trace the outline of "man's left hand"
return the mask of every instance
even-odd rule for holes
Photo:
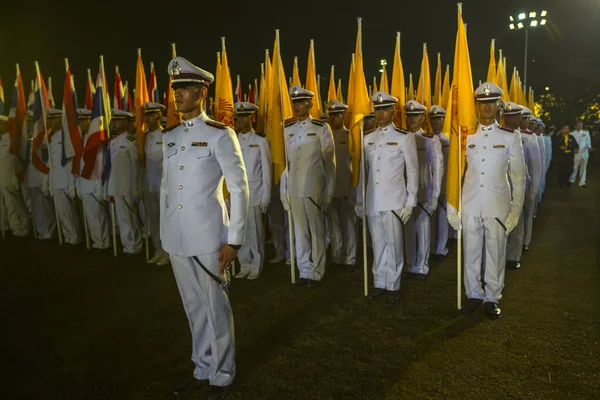
[[[237,256],[238,251],[234,249],[227,244],[225,244],[221,249],[219,253],[219,271],[220,275],[224,275],[225,269],[234,261]]]

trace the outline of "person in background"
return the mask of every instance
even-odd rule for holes
[[[589,157],[589,152],[594,150],[592,147],[589,131],[583,129],[583,120],[577,120],[576,125],[576,130],[569,134],[576,139],[578,146],[578,150],[574,155],[574,160],[573,171],[569,182],[574,184],[577,177],[577,173],[579,172],[579,187],[588,188],[586,181],[587,173],[587,165]]]
[[[554,142],[554,148],[553,153],[555,156],[556,165],[558,176],[558,180],[560,188],[564,188],[569,186],[574,163],[574,157],[578,150],[578,145],[575,137],[569,133],[569,125],[564,125],[558,135],[555,135]]]

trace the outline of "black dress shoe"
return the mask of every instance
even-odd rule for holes
[[[413,279],[415,274],[411,272],[405,272],[401,275],[403,275],[404,279]]]
[[[415,273],[413,275],[413,279],[417,280],[424,281],[426,280],[428,275],[427,274]]]
[[[190,393],[196,391],[205,386],[208,384],[208,380],[200,380],[193,377],[191,380],[180,386],[175,388],[173,391],[176,394]]]
[[[448,255],[440,254],[434,254],[434,259],[439,262],[444,262],[446,260],[447,256]]]
[[[309,280],[304,278],[299,278],[296,282],[292,284],[295,287],[302,287],[307,285]]]
[[[400,295],[399,290],[394,290],[396,291],[387,291],[388,297],[388,299],[387,300],[389,305],[393,305],[399,303],[400,301]]]
[[[212,386],[211,384],[210,388],[210,392],[205,399],[210,400],[221,400],[226,399],[229,393],[228,388],[228,386]]]
[[[472,313],[477,310],[478,307],[482,304],[483,300],[474,298],[470,298],[466,300],[466,302],[462,305],[461,310],[461,312],[466,313]]]
[[[523,246],[523,251],[525,251],[525,252],[529,251],[529,247],[530,246],[527,245]]]
[[[497,319],[501,318],[502,314],[501,310],[498,304],[494,302],[485,302],[484,307],[486,314],[492,319]]]
[[[380,297],[384,294],[386,293],[386,289],[380,288],[375,288],[375,290],[370,294],[367,297],[368,300],[374,300]]]
[[[518,261],[514,261],[510,260],[508,261],[507,261],[505,266],[507,269],[511,269],[515,270],[520,268],[521,266],[519,262]]]
[[[587,185],[581,185],[581,187],[585,188],[589,188],[588,187]]]
[[[321,283],[320,281],[313,280],[309,279],[306,285],[306,288],[310,290],[317,288]]]

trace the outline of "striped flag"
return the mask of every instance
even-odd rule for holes
[[[56,105],[54,99],[52,87],[52,77],[48,77],[48,88],[47,86],[48,99],[50,106],[50,108],[56,108]]]
[[[9,152],[13,155],[19,155],[20,140],[19,138],[22,132],[26,111],[25,96],[21,73],[18,64],[16,64],[16,77],[12,95],[11,107],[9,111],[7,126],[11,139]],[[2,101],[4,101],[3,94],[2,90]]]
[[[145,72],[141,56],[141,49],[138,49],[138,56],[136,70],[136,85],[134,94],[135,100],[136,126],[136,139],[139,156],[139,162],[144,166],[145,154],[145,133],[147,126],[145,121],[143,104],[149,101],[149,95]]]
[[[234,104],[238,102],[240,102],[244,101],[243,96],[240,77],[241,76],[237,75],[237,80],[236,89],[234,95]]]
[[[36,73],[34,89],[34,104],[33,111],[34,115],[33,120],[33,133],[32,152],[31,159],[32,163],[37,170],[47,175],[50,170],[48,166],[43,160],[41,154],[41,145],[44,140],[47,140],[47,132],[48,128],[46,123],[47,119],[47,109],[50,108],[49,96],[37,62],[35,62],[35,69]]]
[[[123,102],[126,98],[118,66],[115,66],[115,80],[113,98],[113,106],[119,110],[125,110]]]
[[[157,85],[157,79],[154,64],[155,63],[151,62],[151,72],[148,93],[149,93],[149,97],[152,102],[160,103],[160,96],[159,91]]]
[[[83,153],[84,166],[81,172],[81,176],[86,179],[98,182],[102,182],[102,175],[104,159],[104,144],[108,142],[110,137],[109,129],[110,119],[110,107],[106,85],[103,58],[101,55],[100,60],[99,70],[96,81],[96,87],[90,125],[88,129],[88,134],[86,138]]]
[[[81,158],[83,154],[83,147],[82,134],[80,129],[77,111],[78,107],[76,93],[73,80],[68,63],[68,59],[65,59],[66,68],[63,98],[63,113],[62,117],[63,133],[63,157],[64,155],[63,165],[66,165],[66,159],[73,158],[71,173],[76,176],[78,175]]]
[[[95,88],[91,77],[91,70],[87,68],[87,80],[86,84],[85,101],[85,108],[92,111],[93,105],[95,92]]]

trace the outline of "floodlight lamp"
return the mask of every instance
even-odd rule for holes
[[[547,85],[545,88],[546,91],[549,91],[550,89]]]
[[[545,10],[543,10],[540,14],[541,17],[545,17],[547,15],[547,11]]]
[[[540,26],[541,24],[542,26],[546,24],[547,20],[546,22],[546,19],[542,19],[540,22]]]
[[[529,14],[529,18],[535,18],[536,16],[536,12],[530,12]]]
[[[531,27],[536,27],[538,25],[538,21],[536,20],[532,20],[530,24]]]
[[[509,16],[509,19],[512,23],[514,20],[515,19],[511,16]]]
[[[519,22],[517,25],[519,29],[522,29],[524,27],[523,23]]]
[[[525,13],[521,13],[518,15],[518,19],[520,20],[524,20],[526,18],[526,14]]]
[[[515,25],[511,23],[509,26],[510,29],[513,30],[515,29]]]

